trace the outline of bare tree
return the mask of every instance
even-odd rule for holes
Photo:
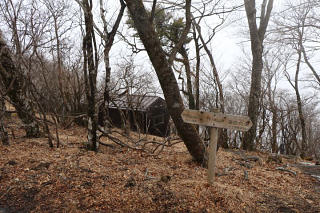
[[[96,100],[97,90],[96,83],[98,64],[98,59],[96,42],[94,30],[94,23],[93,19],[92,10],[93,5],[92,0],[82,0],[81,2],[77,1],[82,8],[84,15],[85,30],[85,34],[83,40],[83,49],[84,65],[83,63],[85,85],[88,104],[87,112],[88,118],[88,148],[92,150],[97,151],[99,144],[99,139],[97,136],[98,125],[97,120],[96,104]]]
[[[100,0],[100,17],[102,21],[103,25],[103,30],[101,31],[95,24],[95,27],[99,34],[103,42],[104,49],[103,54],[104,52],[105,73],[104,92],[103,98],[103,102],[99,107],[99,124],[102,128],[106,128],[107,126],[107,121],[109,117],[108,109],[110,101],[110,82],[111,74],[110,59],[110,55],[109,55],[114,42],[115,37],[118,29],[125,10],[126,5],[125,4],[123,0],[119,0],[121,7],[116,19],[115,23],[114,23],[110,32],[108,30],[110,24],[107,20],[105,15],[105,11],[102,0]]]
[[[300,122],[301,128],[302,137],[301,146],[301,157],[305,158],[304,157],[306,156],[307,142],[306,126],[305,122],[305,118],[303,110],[303,105],[299,89],[299,72],[300,74],[302,56],[301,45],[297,45],[301,48],[297,49],[298,57],[296,65],[296,68],[294,82],[292,82],[288,73],[286,73],[286,78],[287,76],[288,81],[295,91],[298,109]],[[299,44],[301,41],[300,39],[300,41]]]
[[[56,61],[56,66],[58,74],[57,76],[58,80],[58,87],[62,101],[62,116],[66,116],[67,112],[71,110],[67,98],[66,84],[65,81],[67,80],[63,57],[63,53],[64,49],[67,49],[66,44],[66,35],[72,28],[72,18],[70,13],[71,9],[70,2],[63,1],[59,0],[51,1],[53,0],[44,0],[43,3],[47,10],[46,11],[50,14],[50,18],[52,21],[52,30],[54,43],[51,48],[52,49],[53,61]]]
[[[301,72],[303,69],[303,58],[311,70],[313,68],[309,61],[305,49],[304,44],[308,42],[312,35],[309,31],[307,22],[309,13],[311,12],[312,7],[308,1],[306,4],[296,5],[289,4],[288,10],[283,14],[279,14],[279,15],[276,21],[277,26],[276,29],[279,36],[281,38],[279,43],[286,45],[292,48],[292,57],[296,56],[296,59],[293,60],[295,64],[295,74],[293,82],[290,78],[289,72],[290,71],[286,70],[286,76],[290,84],[295,91],[297,107],[301,129],[301,157],[306,157],[307,151],[308,137],[306,127],[306,119],[304,113],[304,105],[299,86]],[[313,70],[314,77],[318,77],[314,69]]]
[[[38,137],[40,133],[39,127],[36,120],[31,101],[26,95],[26,91],[24,90],[25,84],[25,78],[22,71],[17,69],[14,62],[12,54],[4,39],[1,30],[0,33],[0,74],[3,86],[8,89],[7,94],[14,105],[17,111],[19,117],[23,122],[27,137]]]
[[[261,8],[260,19],[260,23],[258,28],[257,22],[256,9],[256,0],[244,0],[245,8],[249,27],[251,43],[252,61],[251,85],[250,92],[248,110],[248,114],[253,124],[250,130],[244,134],[243,143],[243,148],[247,150],[254,150],[255,148],[254,142],[256,137],[257,124],[257,120],[259,112],[259,103],[261,96],[261,83],[263,64],[263,43],[265,36],[271,13],[273,6],[273,0],[263,0]]]

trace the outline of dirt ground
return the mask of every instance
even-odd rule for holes
[[[207,170],[192,162],[191,157],[182,143],[166,148],[157,156],[150,156],[143,152],[121,147],[117,145],[111,147],[101,146],[98,152],[87,151],[83,146],[86,136],[85,128],[75,127],[60,131],[61,147],[49,149],[46,138],[29,139],[23,137],[23,130],[15,126],[14,130],[16,139],[11,138],[11,146],[0,145],[0,212],[149,212],[320,212],[320,181],[304,173],[300,169],[289,165],[297,163],[294,159],[290,160],[284,159],[280,162],[268,161],[268,154],[255,152],[249,153],[236,150],[227,150],[219,149],[217,158],[218,170],[216,182],[212,187],[207,184]],[[278,170],[280,166],[292,172]],[[260,159],[252,158],[248,160],[247,156],[256,156]]]

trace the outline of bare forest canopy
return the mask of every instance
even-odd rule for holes
[[[169,138],[176,137],[182,140],[194,160],[205,165],[207,159],[205,151],[209,140],[207,129],[183,122],[181,115],[184,109],[213,111],[218,107],[222,113],[249,116],[253,124],[250,130],[245,133],[233,130],[219,130],[218,145],[224,148],[239,148],[300,156],[304,158],[320,158],[320,127],[319,94],[320,84],[319,69],[320,1],[302,0],[260,0],[231,1],[227,0],[155,0],[151,1],[131,0],[108,1],[104,0],[42,0],[0,0],[0,107],[1,141],[5,144],[10,144],[8,114],[16,112],[21,120],[28,137],[47,136],[49,147],[60,146],[59,128],[67,129],[75,125],[83,125],[87,127],[86,147],[98,151],[104,137],[119,145],[138,150],[144,150],[143,142],[125,143],[112,135],[114,125],[110,114],[116,110],[123,136],[130,137],[130,130],[134,130],[141,134],[148,133],[148,127],[171,131]],[[151,113],[139,110],[145,107],[143,99],[150,97],[164,98],[166,104],[153,108]],[[160,146],[172,146],[166,131],[166,137]],[[126,108],[117,106],[118,100],[127,100]],[[141,97],[140,106],[132,102],[131,97]],[[235,49],[221,48],[230,46],[229,41],[235,42]],[[8,109],[8,104],[14,107],[13,112]]]

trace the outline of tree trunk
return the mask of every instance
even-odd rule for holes
[[[105,48],[104,50],[104,54],[105,72],[105,83],[103,97],[103,102],[99,107],[98,121],[98,125],[106,132],[108,132],[109,122],[109,114],[110,94],[110,88],[111,70],[109,57],[109,53],[110,49]]]
[[[159,39],[151,23],[143,4],[141,0],[126,0],[126,2],[138,33],[146,49],[157,75],[164,94],[168,109],[168,110],[181,138],[184,142],[188,150],[195,160],[200,163],[206,163],[204,160],[204,146],[195,128],[191,125],[183,122],[181,115],[184,109],[184,107],[175,76],[171,67],[169,64],[164,51],[161,46]]]
[[[7,133],[3,119],[5,116],[6,107],[5,106],[5,102],[3,98],[1,96],[0,99],[0,140],[1,140],[3,145],[9,145],[9,140],[8,133]]]
[[[195,109],[198,110],[200,109],[200,65],[201,61],[200,54],[200,48],[199,39],[197,36],[196,32],[196,28],[194,24],[192,25],[193,29],[193,37],[195,45],[196,55],[196,59],[195,76],[195,102],[196,106]],[[200,130],[200,126],[198,125],[197,124],[196,128],[199,133]]]
[[[275,107],[276,106],[272,106],[272,111],[271,109],[272,113],[272,153],[276,153],[278,152],[277,135],[277,126],[278,120],[277,111]]]
[[[57,64],[58,68],[58,84],[60,93],[62,100],[62,115],[65,116],[68,110],[68,105],[66,99],[65,92],[64,94],[63,82],[62,67],[61,52],[60,47],[61,47],[59,35],[59,31],[57,22],[58,22],[57,18],[59,18],[53,15],[54,23],[54,28],[56,43]],[[63,118],[63,122],[65,120],[64,116]]]
[[[266,11],[267,0],[264,0],[261,9],[260,24],[259,29],[256,22],[256,13],[255,0],[244,0],[245,8],[249,27],[251,43],[252,61],[251,86],[250,90],[248,110],[248,114],[253,124],[249,131],[245,132],[243,140],[243,149],[248,150],[255,150],[255,143],[254,143],[256,136],[257,125],[259,113],[260,100],[261,92],[261,80],[263,65],[263,61],[262,57],[263,51],[263,42],[265,34],[268,24],[273,5],[273,0],[268,0],[268,7]]]
[[[200,64],[201,60],[200,55],[200,49],[199,38],[197,38],[195,26],[193,24],[193,38],[195,43],[196,55],[196,67],[195,84],[195,94],[196,110],[199,110],[200,108]]]
[[[189,105],[189,109],[196,109],[196,105],[193,93],[192,84],[191,74],[191,70],[189,61],[188,54],[185,48],[186,47],[182,47],[179,52],[182,56],[183,58],[183,62],[185,67],[187,82],[187,93]]]
[[[97,65],[95,59],[93,45],[94,41],[93,18],[91,10],[92,10],[92,5],[89,4],[88,0],[83,0],[83,4],[85,21],[85,35],[83,45],[84,43],[84,50],[85,56],[84,54],[86,64],[84,64],[85,68],[84,69],[86,80],[87,93],[88,107],[87,111],[88,117],[88,145],[90,150],[97,151],[99,145],[99,141],[96,133],[97,131],[97,123],[96,100],[96,83],[97,71],[96,67]]]
[[[0,140],[1,140],[3,145],[9,145],[9,141],[8,132],[6,130],[5,125],[3,121],[3,119],[1,119],[0,122]]]
[[[25,78],[21,70],[18,70],[13,60],[12,55],[10,50],[6,44],[2,36],[2,32],[0,32],[0,75],[4,86],[7,91],[8,96],[14,105],[17,111],[18,116],[23,122],[27,137],[39,137],[40,133],[39,127],[36,121],[35,113],[34,113],[30,99],[28,99],[24,90],[25,84]]]
[[[267,72],[268,70],[267,79],[267,91],[266,91],[268,98],[270,109],[270,110],[272,114],[271,134],[271,149],[272,153],[276,153],[278,152],[277,135],[278,118],[278,112],[277,107],[275,103],[275,92],[271,87],[273,75],[271,73],[271,67],[268,66],[268,64],[266,64]]]
[[[298,51],[298,60],[296,69],[295,80],[294,88],[296,95],[299,117],[301,128],[302,139],[301,144],[301,156],[303,159],[306,155],[307,141],[306,131],[306,127],[304,115],[302,108],[302,102],[299,90],[298,79],[299,81],[300,63],[301,65],[302,52],[300,48]],[[301,45],[300,46],[301,48]]]
[[[121,8],[118,15],[116,20],[112,28],[111,32],[108,32],[109,23],[108,23],[104,13],[105,13],[105,9],[103,7],[103,0],[100,0],[100,16],[102,20],[103,24],[103,31],[98,31],[100,35],[100,36],[104,42],[104,53],[105,73],[106,71],[105,78],[105,83],[103,99],[103,103],[99,108],[98,124],[103,128],[105,132],[109,132],[107,130],[110,125],[109,111],[110,97],[110,82],[111,74],[110,59],[109,54],[111,50],[117,30],[118,28],[124,13],[126,5],[125,4],[123,0],[119,0],[120,4],[121,4]]]
[[[301,48],[304,58],[305,61],[315,78],[318,85],[320,86],[320,77],[319,75],[312,64],[310,62],[306,54],[306,52],[304,48],[303,44],[301,44]]]

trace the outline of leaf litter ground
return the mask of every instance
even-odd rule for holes
[[[281,163],[268,162],[268,154],[253,152],[249,153],[236,150],[218,150],[217,163],[218,170],[216,182],[212,187],[207,184],[207,170],[192,162],[191,157],[182,143],[166,148],[157,156],[149,156],[142,152],[116,146],[112,147],[101,146],[97,153],[83,149],[83,143],[86,138],[85,128],[75,127],[66,130],[60,129],[61,148],[49,149],[46,138],[31,139],[23,137],[23,130],[18,128],[16,124],[9,124],[14,126],[16,139],[11,139],[11,146],[0,145],[0,211],[13,212],[320,212],[320,182],[314,178],[301,172],[298,168],[292,166],[296,160],[285,160]],[[244,161],[245,156],[255,156],[260,158],[256,161]],[[289,172],[277,170],[278,166],[284,166],[289,170],[297,173],[295,174]],[[159,138],[148,136],[155,140]]]

